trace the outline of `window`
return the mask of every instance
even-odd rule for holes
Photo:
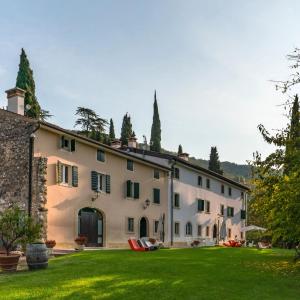
[[[243,241],[244,237],[244,233],[242,232],[240,232],[240,237]]]
[[[127,162],[127,170],[133,171],[134,167],[133,165],[133,161],[128,159]]]
[[[127,180],[126,185],[126,197],[129,198],[139,199],[140,190],[140,186],[139,183],[135,182],[130,181],[132,180]]]
[[[220,206],[220,215],[223,216],[224,214],[224,206],[222,203]]]
[[[200,199],[198,199],[197,202],[197,208],[198,212],[200,212],[204,211],[204,200]]]
[[[198,176],[198,186],[202,186],[202,176]]]
[[[232,207],[227,207],[227,216],[229,217],[233,217],[234,215],[234,208]]]
[[[97,160],[103,162],[105,161],[105,152],[103,150],[99,149],[97,151]]]
[[[64,184],[68,184],[69,182],[69,178],[68,178],[69,176],[68,175],[69,169],[67,165],[62,165],[62,183]]]
[[[206,213],[210,213],[210,201],[205,201],[205,211]]]
[[[225,190],[225,188],[223,184],[221,186],[221,193],[224,194]]]
[[[197,231],[198,236],[202,236],[202,227],[203,226],[199,225],[198,224]]]
[[[191,222],[187,222],[186,227],[186,235],[188,236],[192,236],[192,226]]]
[[[232,231],[231,233],[231,228],[228,228],[228,238],[232,238],[231,237]]]
[[[61,149],[62,149],[73,152],[75,151],[75,143],[76,145],[75,139],[66,138],[65,136],[61,136],[60,145]]]
[[[246,211],[245,210],[241,210],[241,219],[244,220],[246,219]]]
[[[153,191],[153,203],[158,204],[160,204],[160,189],[154,188]]]
[[[98,189],[99,191],[103,191],[104,189],[105,179],[105,175],[98,173],[97,176],[97,183]]]
[[[174,234],[176,235],[180,235],[180,223],[179,222],[175,222],[174,225]]]
[[[158,233],[158,230],[159,222],[160,221],[156,220],[154,222],[154,233]]]
[[[130,232],[134,232],[134,218],[128,218],[127,221],[127,231]]]
[[[230,186],[228,189],[228,195],[231,196],[232,196],[232,188]]]
[[[179,208],[180,206],[180,195],[177,193],[175,193],[174,196],[174,206],[175,208]]]
[[[209,237],[210,235],[210,227],[208,226],[206,226],[206,237]]]
[[[92,171],[91,174],[91,184],[92,190],[96,191],[97,192],[103,192],[110,193],[111,191],[111,186],[110,181],[111,183],[111,179],[110,175],[106,175],[99,173],[95,171]]]
[[[154,177],[155,179],[159,179],[160,178],[160,174],[159,170],[154,170]]]
[[[206,181],[206,188],[209,189],[210,189],[210,179],[207,178]]]
[[[179,179],[180,177],[180,172],[179,168],[174,168],[174,178]]]

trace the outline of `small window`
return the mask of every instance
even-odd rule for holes
[[[232,233],[231,228],[228,228],[228,238],[231,238]]]
[[[174,206],[175,208],[179,208],[180,206],[180,195],[177,193],[175,193],[174,196]]]
[[[220,206],[220,215],[223,216],[224,216],[224,206],[222,203]]]
[[[221,186],[221,193],[224,194],[225,192],[225,188],[223,184]]]
[[[210,179],[207,178],[206,181],[206,188],[209,189],[210,189]]]
[[[174,234],[176,235],[180,235],[180,223],[179,222],[175,222],[174,225]]]
[[[192,236],[192,226],[191,222],[188,222],[186,225],[186,235],[188,236]]]
[[[128,218],[127,221],[128,222],[127,227],[127,231],[130,232],[134,232],[134,218]]]
[[[180,172],[179,168],[174,168],[174,178],[179,179],[180,177]]]
[[[202,236],[202,227],[203,226],[199,225],[198,224],[197,231],[198,236]]]
[[[206,213],[210,213],[210,201],[205,201],[205,211]]]
[[[198,176],[198,186],[202,186],[202,176]]]
[[[139,199],[140,191],[140,184],[137,182],[132,182],[131,180],[127,180],[126,183],[126,197],[129,198]]]
[[[206,237],[209,237],[210,235],[210,227],[208,226],[206,226]]]
[[[227,216],[229,217],[233,217],[234,215],[234,208],[232,207],[227,207]]]
[[[198,212],[200,212],[204,211],[204,200],[200,199],[197,199],[197,208]]]
[[[133,171],[134,168],[133,163],[134,165],[133,161],[128,159],[127,162],[127,170]]]
[[[153,191],[153,203],[158,204],[160,204],[160,189],[154,188]]]
[[[76,145],[75,139],[66,138],[65,136],[61,136],[60,141],[60,147],[65,150],[73,152],[75,151],[75,143]]]
[[[231,196],[232,196],[232,188],[230,186],[228,189],[228,195]]]
[[[69,174],[69,169],[67,165],[62,165],[62,183],[64,184],[68,184],[69,182],[69,178],[68,174],[69,176],[68,172]]]
[[[154,178],[156,179],[160,179],[160,174],[159,170],[154,170]]]
[[[103,162],[105,161],[105,152],[103,150],[99,149],[97,151],[97,160]]]
[[[159,221],[155,220],[154,223],[154,233],[158,233],[158,231]]]

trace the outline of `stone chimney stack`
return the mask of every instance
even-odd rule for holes
[[[131,148],[137,148],[137,138],[136,137],[132,137],[128,139],[128,147]]]
[[[182,153],[178,155],[178,157],[186,161],[190,160],[189,159],[189,154],[187,153]]]
[[[16,87],[12,89],[6,91],[7,96],[8,104],[7,110],[11,112],[16,113],[22,115],[24,115],[24,111],[25,107],[24,106],[25,90]]]
[[[115,148],[116,149],[120,149],[121,147],[121,141],[118,139],[116,139],[111,142],[111,147]]]

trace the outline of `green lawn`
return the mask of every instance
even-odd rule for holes
[[[57,258],[51,260],[47,270],[31,272],[26,271],[8,275],[0,274],[0,299],[102,299],[223,299],[300,299],[300,261],[296,265],[292,261],[293,251],[285,250],[270,250],[219,248],[199,248],[197,249],[174,249],[143,253],[138,253],[126,250],[110,251],[87,251]]]

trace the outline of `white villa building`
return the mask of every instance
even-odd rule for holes
[[[174,170],[169,178],[169,199],[174,199],[169,201],[168,225],[170,223],[169,237],[168,239],[173,246],[184,246],[188,243],[197,240],[204,242],[207,245],[218,243],[223,240],[237,239],[241,240],[245,239],[245,233],[241,232],[241,228],[245,226],[246,218],[246,203],[248,187],[223,176],[219,174],[193,164],[188,161],[188,154],[184,153],[179,156],[172,155],[154,152],[148,150],[138,149],[136,141],[132,140],[126,150],[142,158],[164,165]]]

